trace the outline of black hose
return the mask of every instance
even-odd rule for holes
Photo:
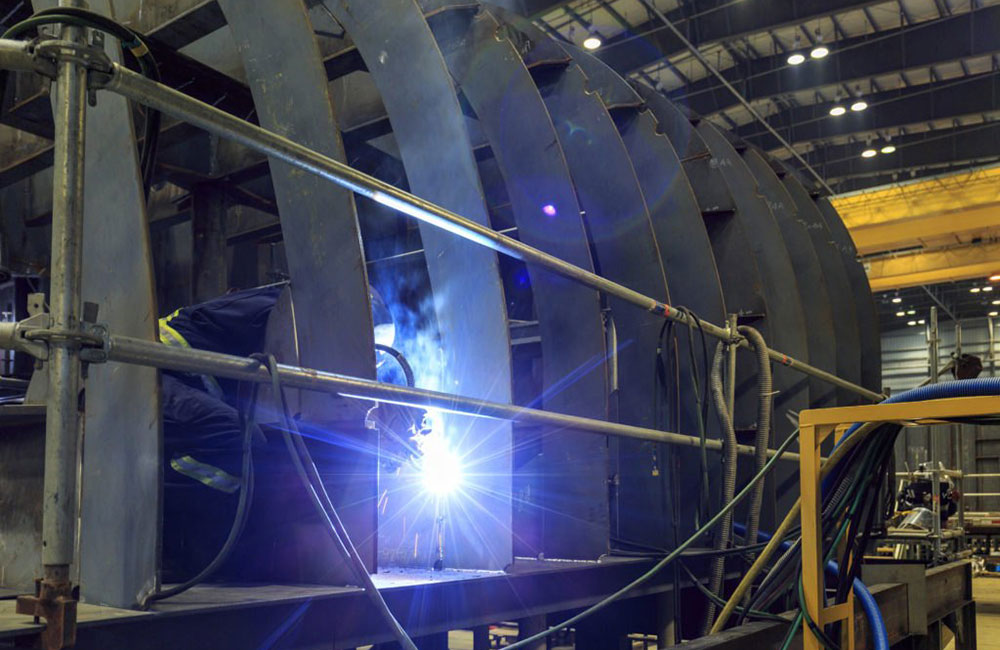
[[[393,357],[399,365],[403,372],[408,387],[415,387],[415,375],[411,365],[402,353],[398,350],[388,345],[376,343],[375,349]]]
[[[247,414],[240,413],[243,427],[243,443],[240,493],[235,516],[226,540],[212,561],[201,571],[186,582],[164,590],[159,590],[146,595],[139,603],[140,609],[147,610],[154,602],[176,596],[203,582],[213,575],[229,558],[244,530],[252,503],[255,483],[252,456],[252,444],[255,425],[255,415],[259,385],[255,383],[251,387],[251,394]]]
[[[351,568],[369,598],[389,627],[397,641],[404,650],[417,650],[416,646],[395,617],[375,585],[327,492],[309,451],[289,411],[277,368],[277,362],[273,355],[268,355],[268,369],[271,376],[273,393],[279,400],[285,426],[283,433],[286,446],[303,486],[338,550]]]

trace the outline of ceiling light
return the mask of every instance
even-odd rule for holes
[[[911,321],[908,321],[907,325],[911,326],[915,326],[917,323],[917,321],[913,320],[909,320]]]
[[[970,293],[978,293],[982,290],[978,287],[973,287],[969,289]]]
[[[828,113],[832,116],[840,116],[845,114],[847,109],[843,106],[839,104],[832,107]]]
[[[892,303],[897,304],[902,302],[902,298],[897,296],[895,298],[894,296],[891,300]]]
[[[796,52],[788,56],[787,61],[788,65],[796,66],[801,64],[805,62],[806,58],[801,52]]]
[[[1000,312],[994,311],[988,313],[988,316],[993,317],[997,317],[999,314],[1000,316]]]
[[[982,287],[982,291],[985,292],[989,292],[993,291],[993,286],[989,285]]]
[[[995,300],[990,304],[995,305],[1000,305],[1000,300]]]
[[[869,148],[864,150],[860,155],[864,158],[871,158],[877,155],[877,151],[873,148]]]
[[[814,47],[810,53],[811,58],[816,59],[820,59],[826,57],[829,53],[829,49],[819,43],[816,47]]]
[[[862,99],[858,99],[850,107],[852,111],[857,112],[864,111],[868,106],[867,102]]]
[[[989,277],[990,282],[1000,282],[1000,274],[994,274]]]
[[[886,145],[882,147],[880,151],[881,151],[882,154],[890,154],[895,152],[896,151],[896,147],[895,146],[890,144],[891,145]]]
[[[588,50],[595,50],[601,47],[602,43],[602,39],[595,35],[589,35],[583,42],[583,47]]]
[[[905,311],[898,311],[900,312],[896,312],[896,316],[899,317],[903,317],[906,315]]]
[[[925,324],[926,321],[923,319],[922,319],[918,321],[918,324],[922,325]]]
[[[907,313],[909,315],[915,315],[915,310],[908,310]]]

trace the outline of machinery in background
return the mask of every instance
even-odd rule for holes
[[[931,566],[966,557],[970,554],[966,547],[965,516],[961,487],[963,474],[960,470],[947,469],[939,463],[937,468],[931,467],[929,463],[921,463],[916,470],[897,473],[899,484],[895,497],[895,511],[888,521],[883,540],[891,545],[878,547],[881,552],[891,552],[893,558],[899,560],[921,561]]]

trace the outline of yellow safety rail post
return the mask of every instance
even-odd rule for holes
[[[835,432],[842,431],[857,422],[895,422],[908,426],[921,426],[959,418],[994,416],[1000,415],[1000,396],[939,399],[913,402],[806,410],[800,412],[800,471],[802,542],[802,579],[806,613],[820,627],[838,621],[844,621],[842,647],[848,650],[855,649],[855,607],[853,592],[849,592],[847,602],[829,607],[824,606],[823,542],[821,530],[821,488],[820,471],[821,465],[820,446],[825,439]],[[803,620],[803,650],[822,650],[822,644]]]

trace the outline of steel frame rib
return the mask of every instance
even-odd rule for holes
[[[395,187],[276,134],[242,120],[115,64],[110,74],[103,81],[102,87],[174,117],[325,178],[381,204],[509,256],[544,267],[560,275],[690,327],[701,326],[705,332],[719,339],[737,341],[740,346],[747,346],[745,340],[731,335],[727,329],[705,321],[696,322],[668,305],[580,268]],[[770,348],[769,357],[780,364],[854,392],[872,401],[881,401],[884,396]],[[0,42],[0,51],[10,46]]]

